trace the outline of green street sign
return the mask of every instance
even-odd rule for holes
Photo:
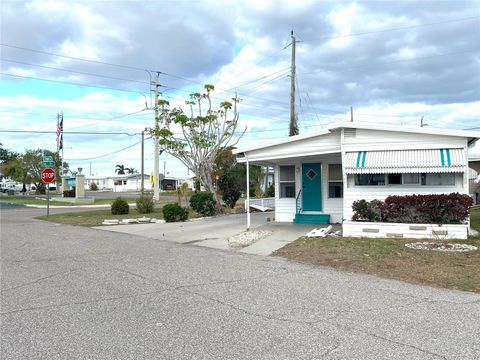
[[[44,167],[50,167],[54,166],[54,161],[52,156],[43,156],[42,162]]]

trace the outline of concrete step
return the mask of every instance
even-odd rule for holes
[[[329,214],[309,214],[297,213],[294,219],[294,223],[299,224],[329,224],[330,216]]]

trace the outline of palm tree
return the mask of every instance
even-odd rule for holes
[[[188,201],[187,196],[189,188],[188,187],[188,183],[184,182],[177,188],[177,201],[180,206],[182,205],[182,196],[185,200],[186,207],[187,205],[188,207]]]
[[[123,164],[121,165],[116,165],[115,172],[116,173],[119,175],[123,175],[125,174],[125,170],[126,170],[124,165]]]
[[[128,174],[135,174],[136,172],[137,171],[133,168],[126,168],[124,169],[127,173]]]

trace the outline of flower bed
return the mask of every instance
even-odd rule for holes
[[[386,238],[407,238],[430,239],[446,240],[451,239],[467,239],[469,228],[467,224],[445,224],[441,225],[435,224],[420,224],[372,222],[344,221],[342,230],[344,237],[363,237]]]

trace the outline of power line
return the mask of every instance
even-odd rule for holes
[[[72,134],[95,135],[123,135],[132,136],[141,135],[141,133],[116,132],[99,132],[77,131],[64,131],[61,133],[66,134]],[[56,134],[56,131],[31,130],[16,130],[4,129],[0,129],[0,133],[27,133],[38,134]]]
[[[64,55],[33,49],[4,43],[0,43],[1,46],[18,49],[21,50],[53,56],[70,59],[70,60],[74,60],[93,63],[110,66],[122,68],[142,71],[163,73],[161,71],[153,70],[137,67],[126,65],[111,63],[102,61],[85,59],[71,56]]]
[[[366,35],[380,33],[410,29],[444,24],[456,22],[466,21],[478,19],[480,18],[480,16],[472,16],[474,17],[469,17],[449,20],[430,23],[426,23],[422,24],[407,26],[395,28],[383,29],[357,33],[347,35],[331,36],[327,36],[315,38],[308,39],[303,41],[307,42],[324,39],[325,40],[333,39],[346,38]]]
[[[339,71],[336,69],[323,69],[307,72],[301,73],[301,75],[305,75],[314,74],[319,72],[326,71],[344,72],[345,70],[349,70],[358,68],[362,68],[377,67],[380,65],[387,65],[402,62],[427,59],[432,58],[445,56],[456,55],[464,53],[468,53],[480,51],[477,49],[468,50],[448,53],[418,57],[414,57],[405,59],[395,60],[388,62],[380,62],[376,64],[362,65],[349,67]]]
[[[97,88],[111,90],[140,94],[144,96],[145,96],[142,92],[133,90],[122,89],[103,86],[96,85],[82,84],[64,81],[48,79],[36,77],[29,76],[25,76],[0,72],[0,75],[8,76],[12,77],[29,79],[33,80],[37,80],[50,82],[57,83],[72,85],[87,87],[93,88]]]
[[[68,72],[78,74],[104,78],[108,79],[140,83],[149,85],[150,83],[149,82],[130,79],[121,78],[102,75],[79,71],[60,68],[49,66],[18,61],[14,60],[6,59],[0,59],[2,61],[19,64],[38,67],[60,71]]]
[[[128,149],[137,145],[141,143],[143,141],[141,140],[137,142],[128,146],[115,151],[110,153],[94,157],[81,159],[64,159],[67,161],[85,161],[97,159],[105,157],[110,156]],[[148,137],[147,136],[146,140],[150,139],[151,137],[152,136]]]

